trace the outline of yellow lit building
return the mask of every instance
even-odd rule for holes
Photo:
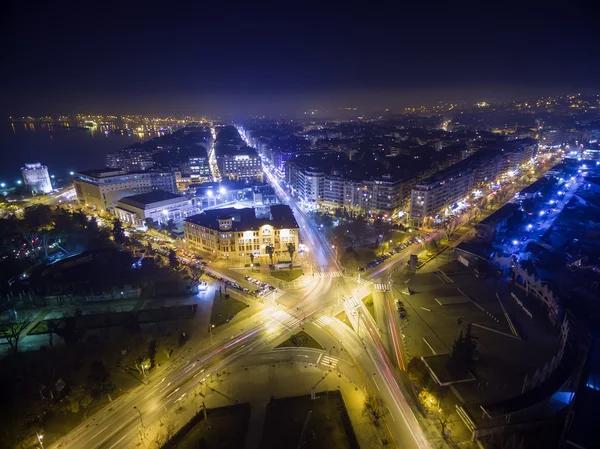
[[[230,208],[206,210],[202,213],[187,218],[184,223],[184,233],[186,242],[198,248],[226,258],[243,258],[253,254],[257,257],[268,255],[265,247],[273,246],[275,259],[289,260],[287,245],[292,242],[297,250],[298,246],[299,228],[291,208],[286,205],[274,205],[264,211],[253,208],[246,208],[240,209]]]

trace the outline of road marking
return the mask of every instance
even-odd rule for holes
[[[388,407],[387,406],[390,415],[394,421],[396,421],[392,413],[390,408]]]
[[[164,391],[170,386],[172,382],[169,382],[164,388],[159,391],[159,392],[163,392]]]
[[[202,369],[202,370],[195,374],[193,377],[194,378],[201,374],[206,370],[204,369]]]
[[[421,309],[426,311],[431,312],[431,309],[427,308],[421,306]]]
[[[194,362],[191,366],[185,369],[184,372],[187,372],[192,369],[196,366],[196,362]]]
[[[381,391],[379,386],[375,380],[374,379],[374,383],[379,391]]]
[[[162,384],[165,380],[164,376],[163,379],[158,383],[156,384],[158,385],[155,385],[154,389],[158,388],[158,386]]]
[[[167,396],[167,399],[174,394],[181,388],[179,387],[176,389],[171,393]]]
[[[89,438],[91,439],[89,440],[93,439],[100,434],[110,426],[107,426],[101,430],[96,434]]]
[[[320,354],[318,360],[317,361],[317,365],[319,363],[323,355],[324,354]]]
[[[112,445],[109,449],[111,449],[120,443],[127,435],[123,435],[125,436],[121,437],[121,439],[119,439],[116,443]]]
[[[423,337],[423,340],[432,352],[434,354],[432,355],[437,355],[436,351],[435,351],[431,345],[425,337]]]
[[[187,393],[183,393],[176,401],[175,399],[175,403],[181,400],[185,397]]]

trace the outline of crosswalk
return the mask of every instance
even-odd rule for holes
[[[345,299],[345,304],[347,308],[352,309],[359,307],[359,303],[357,299],[353,297],[350,297]]]
[[[324,315],[314,320],[313,324],[320,328],[322,328],[327,326],[334,320],[328,316]]]
[[[372,282],[368,280],[359,278],[360,277],[355,277],[357,278],[353,278],[354,282],[355,282],[362,286],[368,286],[372,284]]]
[[[270,292],[261,297],[267,300],[275,302],[279,297],[283,296],[286,292],[282,290],[278,289],[278,290]]]
[[[375,286],[376,291],[380,292],[384,292],[392,290],[391,289],[391,285],[388,283],[376,283]]]
[[[292,330],[301,324],[301,320],[282,310],[278,310],[272,314],[272,318],[280,324],[287,328],[288,330]]]
[[[341,271],[332,271],[328,272],[314,272],[314,277],[323,278],[333,278],[342,277],[343,275]]]
[[[325,355],[323,355],[320,359],[319,363],[324,366],[330,368],[334,368],[338,365],[339,359]]]

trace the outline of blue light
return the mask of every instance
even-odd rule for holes
[[[528,230],[530,230],[534,227],[533,226],[532,224],[528,224],[527,227]]]
[[[512,241],[513,245],[518,245],[519,242],[516,240],[514,240]]]

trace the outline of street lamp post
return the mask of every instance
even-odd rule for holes
[[[213,329],[215,326],[214,324],[210,324],[209,326],[209,330],[210,338],[211,346],[213,343],[212,327]]]
[[[36,435],[39,443],[42,449],[44,449],[44,447],[42,439],[43,439],[43,435],[38,433],[37,429],[36,431]]]
[[[142,429],[144,429],[144,425],[141,412],[137,407],[137,406],[132,407],[139,413],[139,416]]]

